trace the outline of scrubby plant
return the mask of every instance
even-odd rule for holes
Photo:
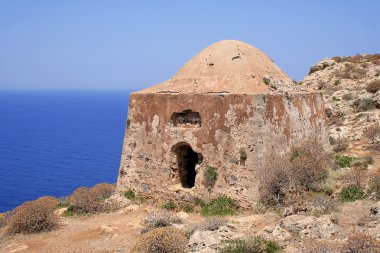
[[[377,239],[371,236],[364,233],[357,233],[352,235],[351,235],[343,246],[343,252],[352,253],[376,253],[380,252],[380,240]]]
[[[346,151],[349,146],[349,142],[347,138],[339,138],[334,140],[334,143],[332,143],[332,150],[336,153]]]
[[[289,162],[285,161],[282,159],[275,159],[267,168],[264,175],[261,179],[261,184],[259,189],[260,193],[260,198],[262,203],[269,206],[276,206],[283,205],[286,199],[287,193],[290,187],[291,180],[289,170]]]
[[[380,90],[380,78],[379,80],[375,80],[367,84],[366,87],[367,92],[374,93],[375,93]]]
[[[370,125],[366,131],[364,132],[364,136],[372,143],[376,143],[380,142],[380,125],[376,123]]]
[[[205,186],[209,187],[213,187],[214,186],[216,182],[218,177],[218,172],[217,174],[216,168],[207,165],[205,169],[204,176],[204,182]]]
[[[334,200],[327,196],[321,195],[319,195],[313,199],[311,205],[313,209],[316,214],[329,214],[335,211],[337,211],[337,204]]]
[[[153,229],[161,227],[166,227],[171,225],[175,223],[179,223],[180,221],[179,219],[173,216],[170,212],[166,211],[160,211],[156,212],[152,212],[147,214],[144,218],[144,223],[145,227],[142,232],[147,232]]]
[[[376,200],[380,200],[380,174],[378,173],[373,173],[373,174],[369,176],[368,185],[369,192],[371,192],[375,193],[375,196]]]
[[[307,191],[311,190],[315,190],[321,182],[325,180],[327,176],[327,168],[329,164],[329,157],[320,144],[307,142],[307,143],[295,148],[293,148],[290,166],[291,179],[295,185],[302,188]]]
[[[244,148],[241,148],[239,151],[240,156],[240,160],[244,163],[247,159],[247,154]]]
[[[224,196],[219,197],[206,202],[205,203],[201,208],[201,214],[204,216],[221,216],[232,215],[236,214],[236,204],[234,200],[229,197],[224,195]]]
[[[130,200],[132,200],[136,198],[136,196],[133,190],[129,189],[125,191],[124,190],[123,195],[124,197]]]
[[[352,168],[365,170],[366,168],[367,170],[368,166],[373,164],[374,162],[373,158],[371,157],[363,157],[365,158],[360,158],[354,159],[354,161],[352,163]]]
[[[130,252],[133,253],[180,253],[184,252],[187,247],[188,239],[183,231],[172,227],[164,227],[162,228],[158,228],[150,231],[144,234],[135,244]]]
[[[373,109],[376,107],[376,102],[375,102],[370,99],[364,98],[362,99],[357,99],[353,102],[352,106],[353,106],[355,110],[359,112],[366,111]]]
[[[270,85],[270,79],[266,77],[263,77],[263,80],[264,84],[269,85]]]
[[[339,197],[342,202],[353,202],[357,200],[364,199],[366,195],[362,187],[360,186],[354,185],[350,185],[352,186],[347,186],[342,189],[339,193]]]
[[[110,196],[114,191],[115,186],[111,184],[99,184],[91,188],[87,187],[82,187],[78,188],[67,198],[68,202],[72,207],[73,213],[93,213],[106,211],[107,207],[103,201]]]
[[[226,224],[226,220],[222,218],[218,217],[208,217],[210,218],[206,218],[199,226],[201,230],[213,231],[218,230],[220,226],[222,226]]]
[[[338,166],[342,168],[347,167],[352,167],[352,164],[355,158],[351,156],[347,156],[343,155],[344,156],[336,155],[335,158],[335,162]]]
[[[194,206],[192,204],[188,203],[186,203],[183,208],[183,211],[187,213],[191,213],[194,212]]]
[[[277,242],[270,240],[268,240],[262,237],[258,236],[254,237],[252,237],[245,239],[243,239],[229,240],[224,243],[224,245],[220,251],[220,253],[272,253],[281,252],[283,248],[283,247],[278,244]]]
[[[173,210],[177,207],[174,201],[171,200],[169,201],[165,203],[164,203],[162,207],[165,209],[169,210]]]
[[[9,224],[7,231],[8,234],[24,233],[25,234],[36,233],[44,231],[49,231],[54,229],[58,227],[58,219],[53,212],[54,208],[58,201],[52,197],[43,197],[33,201],[29,201],[16,208],[13,212],[13,214],[10,219]]]

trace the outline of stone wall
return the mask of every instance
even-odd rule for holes
[[[254,205],[258,197],[259,174],[265,173],[262,165],[270,161],[270,153],[283,154],[306,139],[315,139],[328,148],[328,138],[325,131],[325,115],[321,93],[301,93],[289,95],[273,94],[169,94],[149,94],[133,93],[130,98],[130,104],[117,187],[118,192],[130,188],[138,194],[162,198],[191,201],[194,197],[209,198],[225,194],[239,201],[242,206]],[[190,188],[184,181],[180,164],[189,159],[197,159],[195,167],[196,174],[194,187]],[[217,181],[213,187],[205,186],[204,173],[207,166],[213,166],[218,174]],[[187,157],[177,157],[184,149],[194,151]],[[182,151],[178,151],[180,146]]]

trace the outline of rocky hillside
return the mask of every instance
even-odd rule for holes
[[[372,55],[358,55],[351,57],[336,57],[324,59],[311,67],[309,74],[302,82],[302,85],[315,90],[320,90],[324,92],[326,112],[329,119],[329,129],[332,143],[336,152],[350,150],[354,152],[375,150],[380,151],[380,132],[379,128],[380,116],[380,54]]]
[[[100,184],[91,188],[81,187],[65,198],[44,197],[25,203],[14,210],[0,215],[0,252],[36,252],[98,252],[125,252],[136,253],[177,252],[230,253],[234,252],[293,253],[380,253],[380,55],[360,55],[351,57],[336,57],[323,60],[311,67],[310,73],[302,82],[300,89],[314,89],[324,93],[330,138],[334,158],[329,160],[330,154],[322,156],[317,146],[312,144],[293,150],[290,157],[282,163],[272,162],[268,168],[266,177],[262,182],[261,200],[254,208],[246,209],[239,206],[229,196],[221,196],[215,199],[196,199],[192,202],[181,203],[174,200],[154,199],[136,194],[131,189],[116,194],[114,185]]]

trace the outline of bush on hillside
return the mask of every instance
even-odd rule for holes
[[[380,125],[375,123],[375,124],[370,125],[366,131],[365,130],[364,136],[372,143],[376,143],[380,142]]]
[[[186,238],[184,231],[171,227],[164,227],[162,228],[158,228],[150,231],[144,234],[135,244],[130,252],[133,253],[180,253],[184,252],[187,247],[188,242],[188,238]]]
[[[367,92],[374,93],[375,93],[380,90],[380,80],[375,80],[367,84],[366,88]]]
[[[226,219],[225,219],[218,217],[209,217],[201,223],[199,227],[200,227],[201,230],[212,231],[218,230],[220,226],[222,226],[226,224]]]
[[[217,180],[218,174],[215,168],[207,165],[204,174],[204,181],[203,181],[205,186],[210,188],[214,186]]]
[[[380,241],[373,237],[364,233],[358,233],[351,235],[343,246],[343,252],[352,253],[379,253],[380,251]]]
[[[36,200],[26,202],[14,210],[9,222],[9,225],[7,231],[8,234],[24,233],[25,234],[36,233],[44,231],[49,231],[54,229],[58,227],[58,219],[53,212],[53,208],[59,203],[55,198],[51,197],[43,197]]]
[[[72,208],[73,212],[78,213],[93,213],[105,211],[107,208],[104,202],[104,200],[110,196],[114,191],[115,186],[111,184],[99,184],[91,188],[85,187],[78,188],[68,197],[68,201]]]
[[[361,112],[370,110],[376,108],[376,102],[375,102],[370,99],[364,98],[362,99],[356,99],[353,103],[352,105],[357,112]]]
[[[236,205],[234,200],[227,196],[222,196],[217,198],[206,202],[204,204],[201,208],[201,214],[204,216],[221,216],[232,215],[236,214]]]
[[[352,185],[350,186],[345,187],[340,191],[339,196],[340,200],[343,202],[353,202],[357,200],[364,199],[366,195],[362,187],[361,186],[353,185]]]

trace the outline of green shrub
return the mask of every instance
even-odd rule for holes
[[[336,155],[335,158],[335,162],[338,166],[342,168],[347,167],[352,167],[352,164],[355,158],[351,156],[344,156]]]
[[[174,210],[176,208],[176,204],[171,200],[168,202],[164,203],[164,205],[162,207],[165,209],[170,210]]]
[[[277,242],[270,240],[265,239],[259,236],[255,236],[257,237],[252,237],[247,239],[243,239],[231,240],[226,241],[224,247],[219,251],[222,253],[272,253],[281,252],[283,248]]]
[[[229,197],[224,195],[215,199],[213,199],[207,202],[202,206],[201,210],[201,214],[204,216],[219,216],[232,215],[236,214],[236,205],[234,201],[234,200]]]
[[[340,200],[344,202],[353,202],[360,199],[364,199],[365,197],[365,193],[362,187],[354,185],[353,186],[349,186],[345,187],[340,191],[339,196]]]
[[[188,241],[183,231],[172,227],[161,227],[163,228],[158,228],[150,231],[144,234],[135,244],[130,252],[133,253],[177,253],[184,252],[187,247]]]
[[[207,165],[204,174],[204,182],[205,186],[209,187],[213,187],[214,186],[218,176],[218,174],[215,168]]]
[[[247,154],[245,150],[246,149],[241,148],[239,151],[240,156],[240,160],[244,162],[245,161],[247,160]]]
[[[129,190],[124,191],[123,196],[130,200],[132,200],[136,198],[136,196],[134,192],[135,191],[130,190],[132,189],[127,189]]]
[[[183,207],[183,211],[187,213],[191,213],[194,212],[194,208],[193,205],[192,205],[188,203],[184,205],[186,206]]]
[[[70,217],[74,216],[75,212],[74,214],[73,208],[74,207],[70,206],[67,208],[68,209],[64,211],[63,216],[66,217]]]
[[[352,105],[356,111],[360,112],[370,110],[375,108],[376,106],[376,102],[375,102],[370,99],[358,99],[354,101]]]
[[[263,77],[263,81],[266,85],[270,85],[270,79],[266,77]]]

